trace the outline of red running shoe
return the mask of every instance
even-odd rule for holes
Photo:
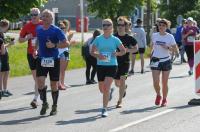
[[[156,96],[155,105],[160,105],[160,102],[162,97],[159,95]]]
[[[161,106],[164,107],[167,105],[167,101],[168,100],[164,99],[163,98]]]

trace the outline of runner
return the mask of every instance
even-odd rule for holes
[[[35,47],[36,33],[36,28],[37,26],[42,24],[42,21],[40,19],[40,10],[37,8],[33,8],[30,10],[31,20],[26,24],[24,26],[21,30],[20,33],[19,42],[22,43],[28,41],[27,54],[27,58],[32,75],[35,83],[34,88],[34,97],[30,104],[32,107],[33,108],[37,108],[37,100],[39,95],[38,90],[38,85],[36,79],[36,55],[34,54],[36,49]]]
[[[176,55],[178,55],[178,51],[174,37],[170,34],[166,32],[167,26],[168,23],[167,23],[166,19],[163,19],[159,21],[159,32],[155,33],[153,33],[152,38],[152,45],[151,45],[153,49],[152,50],[151,64],[150,64],[152,72],[153,79],[153,83],[156,94],[157,94],[155,102],[156,105],[160,105],[161,98],[162,98],[162,102],[161,106],[166,106],[167,104],[168,85],[168,80],[170,72],[170,71],[172,68],[172,64],[171,64],[169,51],[172,51],[176,53]],[[160,83],[159,85],[160,79],[160,74],[162,74],[162,94],[163,98],[161,97],[160,90]]]
[[[68,66],[68,64],[70,60],[70,48],[68,47],[64,48],[59,48],[60,65],[60,79],[59,84],[58,86],[59,90],[66,90],[66,88],[70,87],[70,86],[64,83],[65,77],[65,72]],[[59,26],[64,32],[68,40],[70,41],[73,36],[73,33],[71,32],[69,32],[70,26],[70,22],[67,20],[62,20],[64,21],[60,21]]]
[[[0,21],[0,41],[1,47],[0,45],[1,49],[0,56],[0,62],[1,60],[0,65],[0,100],[2,96],[3,97],[8,97],[12,95],[12,93],[8,91],[7,86],[8,79],[9,75],[10,68],[9,63],[9,57],[7,47],[8,47],[14,44],[14,38],[10,39],[11,40],[6,40],[5,35],[4,37],[4,33],[6,33],[8,31],[9,27],[9,21],[5,19]]]
[[[141,19],[137,19],[136,23],[138,24],[133,28],[133,30],[132,31],[134,35],[134,37],[137,41],[138,46],[139,48],[138,52],[132,54],[132,58],[131,69],[130,73],[133,74],[134,74],[134,67],[136,58],[136,54],[138,54],[139,53],[141,61],[141,73],[143,74],[145,72],[144,69],[144,56],[145,50],[147,46],[146,38],[146,34],[144,28],[142,26],[142,21]]]
[[[190,68],[188,72],[189,75],[192,75],[193,73],[194,57],[194,44],[195,38],[198,34],[198,28],[194,26],[193,25],[193,18],[191,17],[190,16],[187,20],[187,26],[183,29],[183,33],[182,31],[184,41],[186,54],[187,54],[188,62]]]
[[[42,13],[42,15],[43,25],[38,26],[36,31],[38,42],[38,56],[36,69],[36,73],[39,91],[40,95],[40,99],[43,101],[42,108],[40,112],[40,116],[46,114],[46,110],[48,109],[47,97],[47,86],[45,86],[45,80],[47,76],[48,72],[49,73],[51,90],[53,102],[52,109],[50,113],[50,115],[55,115],[57,112],[57,102],[59,94],[58,87],[59,76],[60,70],[60,61],[58,57],[59,51],[58,53],[58,48],[64,48],[68,46],[69,46],[69,42],[67,40],[63,31],[59,28],[53,25],[52,26],[53,17],[53,13],[49,10],[45,9]]]
[[[132,36],[128,35],[125,31],[125,27],[127,23],[125,22],[127,21],[125,17],[119,17],[117,20],[117,33],[114,35],[117,37],[122,41],[122,43],[126,49],[126,54],[122,56],[117,56],[118,66],[117,73],[115,77],[115,84],[118,88],[119,86],[119,98],[117,103],[116,108],[121,108],[122,106],[122,98],[125,97],[126,93],[127,84],[126,86],[125,81],[127,79],[130,63],[129,53],[137,52],[137,42]]]
[[[104,19],[102,23],[103,29],[103,34],[99,36],[94,40],[91,52],[92,55],[97,58],[97,74],[99,87],[100,91],[103,95],[103,107],[101,116],[103,117],[107,117],[108,115],[107,111],[107,107],[109,99],[109,93],[111,85],[116,74],[117,66],[117,60],[116,56],[120,56],[124,55],[126,50],[122,44],[122,43],[118,38],[113,36],[112,34],[113,30],[113,23],[111,19]],[[120,52],[116,52],[117,48],[121,49],[120,50]]]

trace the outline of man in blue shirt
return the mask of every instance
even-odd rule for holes
[[[40,116],[46,114],[46,110],[48,109],[48,106],[46,94],[47,86],[45,86],[45,80],[47,76],[48,72],[49,73],[50,79],[50,84],[51,86],[53,103],[52,108],[50,115],[55,115],[57,112],[57,102],[59,93],[58,89],[58,85],[60,69],[60,62],[58,56],[58,48],[64,48],[68,46],[69,46],[69,42],[66,38],[64,33],[61,29],[56,26],[52,25],[53,17],[53,15],[51,11],[46,9],[42,13],[42,15],[43,25],[38,26],[36,30],[38,45],[38,57],[36,69],[36,73],[38,84],[39,91],[40,95],[40,99],[43,101],[42,108],[40,112]]]
[[[183,62],[187,62],[186,61],[184,58],[184,44],[182,42],[182,33],[184,26],[185,23],[186,25],[186,19],[183,19],[182,22],[182,24],[176,28],[176,30],[175,39],[180,51],[181,57],[181,63]]]

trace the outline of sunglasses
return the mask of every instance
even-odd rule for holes
[[[112,25],[113,24],[102,24],[103,27],[108,27]]]
[[[60,29],[64,29],[63,30],[67,28],[65,27],[60,27]]]
[[[40,14],[31,14],[31,16],[38,16]]]
[[[120,27],[125,27],[125,24],[117,24],[118,27],[122,26]]]

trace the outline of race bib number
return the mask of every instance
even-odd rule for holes
[[[50,58],[42,58],[41,62],[41,66],[44,67],[54,67],[54,60],[51,56]]]
[[[100,61],[106,62],[110,62],[111,58],[111,53],[109,52],[103,52],[101,53],[104,57],[105,56],[106,59]]]
[[[188,42],[194,42],[195,41],[195,37],[191,36],[188,36],[187,39]]]

